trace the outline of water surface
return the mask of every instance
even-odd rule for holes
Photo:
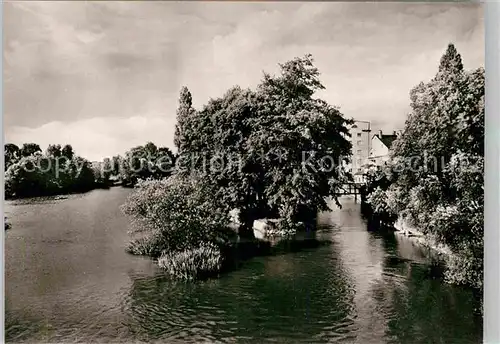
[[[359,207],[352,199],[343,199],[343,209],[320,214],[318,222],[322,230],[318,235],[320,239],[332,240],[332,244],[283,255],[255,258],[245,263],[240,269],[213,280],[195,283],[172,283],[149,259],[128,255],[123,251],[128,238],[128,221],[119,210],[130,190],[118,188],[65,197],[6,202],[6,214],[12,224],[5,237],[6,342],[86,342],[241,343],[481,343],[481,320],[473,316],[474,303],[471,291],[447,285],[429,275],[429,260],[427,252],[406,239],[369,232],[360,216]]]

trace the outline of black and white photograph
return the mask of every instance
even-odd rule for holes
[[[483,344],[485,229],[485,45],[484,4],[477,2],[419,2],[125,1],[5,1],[3,5],[4,253],[4,334],[6,343],[328,343]]]

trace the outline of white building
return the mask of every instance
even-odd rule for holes
[[[380,166],[389,160],[389,155],[392,144],[397,137],[397,133],[393,131],[393,134],[383,134],[382,131],[379,131],[378,134],[373,135],[371,141],[371,145],[369,157],[369,161],[373,164]]]

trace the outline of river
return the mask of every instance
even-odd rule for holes
[[[427,252],[410,241],[393,235],[369,232],[360,216],[359,207],[352,199],[343,199],[343,208],[319,214],[320,237],[330,240],[331,244],[287,254],[254,258],[246,262],[239,270],[228,273],[217,279],[194,283],[170,282],[149,259],[128,255],[124,250],[129,222],[119,210],[131,190],[120,188],[111,188],[68,197],[6,202],[5,211],[13,227],[5,234],[5,286],[6,308],[5,329],[7,342],[106,342],[221,343],[452,343],[481,343],[482,321],[473,315],[474,302],[471,291],[445,284],[429,275]]]

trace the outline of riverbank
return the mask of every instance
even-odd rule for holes
[[[414,226],[410,225],[407,220],[405,220],[401,214],[397,215],[390,214],[387,212],[377,213],[367,201],[366,189],[362,189],[361,195],[360,199],[361,203],[360,207],[362,215],[366,218],[368,225],[371,230],[377,231],[381,230],[393,232],[396,235],[407,238],[411,241],[415,243],[431,250],[441,257],[452,257],[453,253],[449,247],[440,243],[434,238],[424,233]]]
[[[400,216],[399,216],[397,220],[393,225],[395,234],[406,237],[410,240],[432,250],[441,256],[446,257],[453,257],[454,255],[450,248],[440,243],[435,239],[430,236],[423,233],[413,226],[412,226]]]
[[[82,194],[87,193],[94,190],[105,190],[109,188],[115,186],[109,184],[99,183],[90,188],[86,188],[82,189],[74,190],[50,192],[43,192],[30,194],[19,196],[12,194],[5,194],[5,200],[11,201],[35,198],[54,197],[62,197],[66,196]]]

